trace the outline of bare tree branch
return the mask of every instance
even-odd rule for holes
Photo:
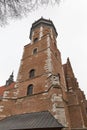
[[[49,4],[51,5],[58,4],[58,6],[61,0],[0,0],[0,26],[1,26],[5,25],[8,21],[9,19],[20,18],[26,15],[30,12],[33,11],[38,8],[44,6],[42,5],[47,6]]]

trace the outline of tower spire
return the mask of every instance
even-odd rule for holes
[[[9,77],[7,81],[6,79],[6,86],[7,86],[14,82],[14,73],[13,70],[10,76]]]

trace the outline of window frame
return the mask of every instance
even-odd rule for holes
[[[34,78],[35,76],[35,69],[31,69],[29,72],[29,78]]]
[[[33,42],[36,43],[38,41],[38,37],[34,38]]]
[[[35,47],[33,50],[33,55],[36,55],[38,51],[37,47],[36,49]]]
[[[33,94],[33,84],[30,84],[27,88],[27,96],[29,96]]]

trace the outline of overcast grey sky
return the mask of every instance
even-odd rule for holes
[[[63,2],[61,2],[60,6],[56,6],[40,9],[29,14],[27,18],[24,18],[20,20],[14,21],[15,20],[10,21],[10,24],[3,28],[0,27],[0,86],[4,85],[10,74],[14,71],[14,79],[16,80],[17,75],[20,63],[20,61],[22,57],[23,49],[24,45],[28,44],[30,42],[29,38],[29,34],[32,23],[39,19],[42,16],[47,19],[51,19],[53,22],[56,28],[58,33],[57,44],[59,49],[60,49],[62,57],[62,62],[65,63],[67,58],[68,57],[69,57],[74,71],[75,75],[78,80],[80,88],[84,91],[87,96],[87,68],[86,70],[87,66],[87,0],[63,0]]]

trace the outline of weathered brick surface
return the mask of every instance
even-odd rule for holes
[[[64,69],[66,82],[68,91],[67,90],[68,103],[67,105],[69,113],[70,120],[70,124],[72,128],[83,128],[87,127],[87,115],[86,106],[86,102],[87,102],[83,92],[81,91],[79,87],[76,79],[73,72],[69,59],[68,58],[66,65],[64,65]]]
[[[30,37],[31,39],[31,43],[25,46],[19,69],[17,80],[17,81],[14,87],[9,90],[4,91],[2,99],[0,101],[0,119],[2,119],[8,116],[25,113],[44,111],[46,110],[50,111],[55,118],[66,127],[64,130],[67,130],[83,128],[87,127],[87,108],[86,104],[87,102],[83,93],[80,89],[78,85],[77,81],[74,75],[69,59],[68,59],[66,64],[62,66],[61,55],[61,54],[58,48],[57,50],[56,36],[56,32],[53,26],[53,24],[49,26],[47,23],[43,24],[41,23],[31,29],[31,33]],[[34,85],[33,86],[33,91],[32,95],[27,95],[27,89],[30,84]],[[33,68],[35,71],[35,76],[32,78],[29,77],[29,73]],[[37,52],[35,55],[33,52],[35,48],[37,48]]]

